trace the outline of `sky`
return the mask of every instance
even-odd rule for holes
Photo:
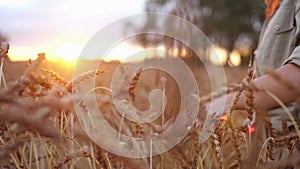
[[[71,60],[80,54],[80,52],[87,41],[99,30],[110,23],[127,16],[142,13],[144,9],[145,0],[20,0],[0,0],[0,33],[6,36],[11,47],[10,48],[9,55],[11,60],[26,60],[29,58],[35,59],[37,57],[37,53],[45,52],[48,60],[56,61],[60,59]]]

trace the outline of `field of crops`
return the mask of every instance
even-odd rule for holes
[[[188,133],[176,146],[166,152],[152,157],[138,158],[129,158],[116,155],[107,151],[96,144],[86,135],[86,130],[82,128],[76,115],[73,103],[78,97],[77,89],[83,84],[90,80],[95,78],[95,84],[100,87],[94,89],[97,97],[97,104],[104,118],[110,126],[120,133],[133,137],[142,139],[153,136],[152,133],[159,134],[163,132],[172,125],[180,107],[180,91],[174,80],[166,74],[151,70],[136,69],[135,75],[128,86],[123,87],[131,95],[127,98],[139,109],[146,109],[150,106],[147,99],[150,91],[156,88],[164,89],[168,102],[163,116],[151,123],[139,123],[125,119],[117,110],[112,99],[110,85],[115,68],[121,63],[115,62],[103,63],[95,70],[90,70],[74,77],[71,70],[67,71],[56,64],[50,64],[41,54],[38,59],[26,62],[11,62],[7,60],[5,49],[1,49],[1,58],[5,58],[3,66],[3,72],[1,84],[0,93],[0,168],[24,168],[28,169],[61,168],[138,169],[177,169],[242,168],[246,169],[255,168],[295,168],[300,167],[298,155],[299,133],[289,131],[285,120],[282,120],[282,132],[280,133],[275,130],[266,113],[254,110],[253,100],[253,90],[261,90],[252,85],[253,75],[253,67],[245,67],[225,68],[227,83],[227,87],[224,86],[211,94],[209,80],[205,68],[195,66],[191,68],[195,76],[200,92],[200,109],[197,120]],[[208,102],[213,97],[221,96],[230,92],[237,93],[227,114],[209,140],[202,144],[199,141],[199,136],[206,113],[203,103]],[[243,91],[247,95],[247,109],[243,111],[234,111],[234,105]],[[89,113],[88,100],[80,101],[79,106],[83,112]],[[273,77],[288,87],[293,88],[280,77],[270,71]],[[256,122],[249,126],[243,124],[245,119]],[[86,67],[93,62],[89,61],[84,63]],[[122,69],[126,74],[126,66]],[[290,113],[286,109],[284,113]]]

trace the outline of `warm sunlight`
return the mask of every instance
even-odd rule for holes
[[[46,50],[42,50],[35,47],[27,46],[29,47],[11,47],[8,54],[10,59],[13,61],[25,61],[29,59],[33,59],[33,60],[37,58],[37,54],[40,53],[44,52],[47,60],[51,61],[52,62],[59,62],[74,63],[76,60],[78,56],[80,56],[81,49],[81,45],[80,44],[72,43],[67,43],[51,50],[51,49]]]
[[[30,59],[35,59],[37,58],[37,54],[41,52],[42,51],[38,51],[36,48],[29,46],[27,47],[10,47],[9,54],[8,52],[9,58],[13,61],[24,61]]]
[[[228,62],[229,66],[239,66],[241,63],[241,57],[239,52],[238,51],[234,51],[230,53],[229,60]]]
[[[145,51],[142,47],[127,43],[128,42],[122,42],[110,49],[110,50],[103,59],[105,61],[119,60],[120,61],[133,61],[140,60],[144,59],[146,55],[144,51]]]
[[[44,52],[46,55],[46,59],[52,62],[64,62],[72,64],[79,58],[84,45],[78,42],[63,42],[63,43],[50,47],[52,48],[47,48],[43,49],[42,47],[38,48],[32,47],[11,47],[9,51],[9,56],[12,61],[25,61],[29,59],[36,59],[38,53]],[[110,61],[115,60],[124,61],[141,60],[148,56],[152,55],[146,50],[139,46],[133,45],[126,42],[122,42],[110,49],[105,56],[101,57],[93,58],[87,57],[91,60],[96,59],[102,59],[105,61]]]
[[[82,45],[78,44],[80,43],[75,43],[70,42],[66,43],[65,43],[58,47],[55,51],[55,56],[64,60],[65,61],[69,62],[74,61],[80,56],[80,53],[82,49]]]
[[[213,64],[218,65],[222,65],[226,64],[227,58],[227,50],[224,48],[219,47],[215,47],[211,52],[210,56],[210,60]]]

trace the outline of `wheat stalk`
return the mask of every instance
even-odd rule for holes
[[[136,97],[135,93],[135,89],[138,82],[141,74],[142,72],[142,67],[139,67],[134,77],[133,78],[133,79],[130,83],[129,88],[128,86],[128,91],[130,99],[133,99],[131,100],[135,101],[135,97]]]

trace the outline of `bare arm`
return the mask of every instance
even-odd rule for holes
[[[259,88],[267,90],[273,94],[280,99],[283,103],[287,104],[292,102],[296,100],[297,96],[299,96],[299,93],[290,89],[277,80],[275,79],[270,75],[264,75],[254,80],[254,84]],[[281,77],[287,82],[292,85],[296,87],[300,86],[300,67],[297,66],[293,64],[289,63],[279,68],[274,72]],[[256,92],[254,93],[255,97],[254,98],[255,108],[267,110],[278,106],[277,102],[269,96],[265,93],[265,92],[261,91],[260,92]],[[241,97],[241,101],[238,102],[239,106],[245,106],[244,100],[246,96],[242,95]]]
[[[254,80],[254,84],[259,88],[265,89],[273,94],[278,98],[284,103],[287,104],[292,102],[296,100],[299,95],[300,94],[295,91],[289,89],[284,85],[280,82],[269,75],[264,75]],[[287,64],[277,69],[275,73],[283,78],[287,82],[292,85],[296,87],[300,86],[300,67],[293,64]],[[206,107],[209,113],[223,114],[229,107],[234,96],[234,93],[232,93],[213,100],[211,104],[207,104]],[[279,106],[276,101],[275,101],[268,95],[262,91],[254,91],[254,107],[258,109],[262,109],[267,110]],[[218,125],[219,121],[219,117],[215,118],[210,116],[205,121],[201,133],[200,131],[199,139],[201,143],[205,142],[210,136],[214,131]],[[240,108],[245,107],[245,95],[242,94],[239,99],[236,106]]]
[[[300,94],[288,88],[280,82],[272,77],[271,75],[264,75],[254,80],[254,84],[259,88],[264,89],[270,92],[280,99],[283,103],[287,104],[292,102],[296,100],[297,96]],[[280,76],[286,81],[296,87],[300,86],[300,67],[293,64],[289,63],[277,69],[275,73]],[[213,100],[211,104],[207,104],[206,107],[209,113],[214,113],[221,114],[225,112],[229,107],[232,100],[234,96],[234,93],[221,97]],[[263,91],[254,92],[255,97],[254,98],[255,108],[268,110],[269,109],[279,106],[276,101],[269,96]],[[236,106],[240,108],[245,108],[245,95],[242,94],[239,99]]]

